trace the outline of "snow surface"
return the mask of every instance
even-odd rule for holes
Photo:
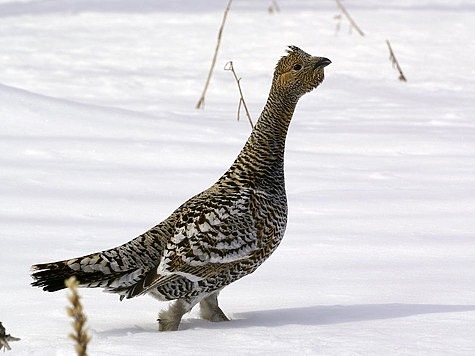
[[[333,355],[475,355],[475,135],[474,2],[469,0],[430,0],[345,1],[347,8],[367,35],[348,34],[347,22],[335,36],[335,2],[278,0],[282,11],[271,16],[267,11],[270,1],[235,0],[229,14],[216,67],[203,110],[194,110],[205,80],[226,1],[105,0],[1,1],[0,13],[0,319],[10,334],[23,340],[11,343],[13,355],[72,355],[69,320],[65,312],[67,291],[47,294],[30,286],[29,267],[35,263],[74,257],[120,245],[164,219],[186,199],[211,185],[231,164],[250,132],[247,120],[235,121],[239,94],[231,74],[221,69],[232,59],[253,117],[257,118],[266,98],[274,66],[288,44],[294,44],[313,54],[329,57],[334,63],[326,68],[326,82],[299,102],[289,133],[286,156],[286,173],[290,215],[286,237],[275,253],[257,272],[224,289],[220,297],[223,310],[234,320],[216,325],[199,319],[195,310],[186,316],[178,333],[157,333],[156,313],[167,305],[146,296],[119,303],[118,297],[95,290],[80,290],[92,337],[90,355],[214,354]],[[401,84],[389,61],[385,38],[389,38],[409,82]]]

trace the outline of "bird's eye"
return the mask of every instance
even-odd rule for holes
[[[293,67],[294,70],[299,71],[302,67],[303,66],[299,64],[295,64]]]

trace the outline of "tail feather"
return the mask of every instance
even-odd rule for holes
[[[132,270],[113,270],[107,265],[103,265],[91,262],[100,257],[100,254],[93,254],[73,259],[55,262],[51,263],[39,264],[32,266],[32,276],[35,281],[32,284],[32,286],[41,287],[44,291],[53,292],[65,288],[65,280],[73,276],[79,281],[80,287],[107,287],[117,280],[124,276],[134,272],[140,272],[141,268],[136,268]]]
[[[78,280],[80,287],[103,288],[109,292],[124,294],[124,291],[138,282],[152,269],[158,264],[163,246],[151,233],[153,229],[146,233],[127,243],[112,249],[72,259],[42,264],[32,265],[32,286],[41,287],[44,291],[53,292],[65,288],[65,280],[73,276]]]

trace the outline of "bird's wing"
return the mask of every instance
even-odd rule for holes
[[[192,281],[198,281],[217,274],[221,271],[242,260],[248,258],[260,248],[258,234],[260,217],[257,212],[255,197],[252,191],[242,192],[244,191],[221,193],[213,190],[204,192],[189,200],[174,212],[170,218],[175,219],[173,233],[164,250],[160,263],[156,269],[150,271],[128,294],[128,298],[144,293],[150,289],[161,285],[175,279],[184,277]]]

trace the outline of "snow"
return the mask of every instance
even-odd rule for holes
[[[471,0],[401,1],[344,1],[348,9],[367,36],[349,35],[346,21],[335,35],[336,4],[329,2],[279,0],[280,14],[267,14],[268,1],[238,0],[231,6],[214,75],[206,99],[205,110],[194,110],[207,74],[225,1],[194,2],[161,0],[0,1],[0,320],[10,334],[23,340],[11,343],[15,355],[72,355],[66,291],[49,294],[29,286],[31,264],[74,257],[120,245],[164,219],[186,199],[211,185],[230,166],[250,132],[248,120],[235,121],[239,94],[231,74],[221,69],[231,59],[239,77],[252,117],[256,119],[266,99],[273,68],[287,45],[294,44],[313,54],[331,58],[323,85],[300,100],[287,139],[286,173],[290,220],[284,241],[271,258],[253,274],[224,289],[219,300],[232,322],[215,324],[200,320],[195,310],[186,316],[178,333],[157,333],[157,312],[167,305],[145,296],[119,303],[118,297],[95,290],[80,290],[92,337],[90,355],[170,354],[381,355],[475,355],[475,72],[473,68],[475,7]],[[388,59],[385,40],[389,38],[409,82],[400,83]]]

